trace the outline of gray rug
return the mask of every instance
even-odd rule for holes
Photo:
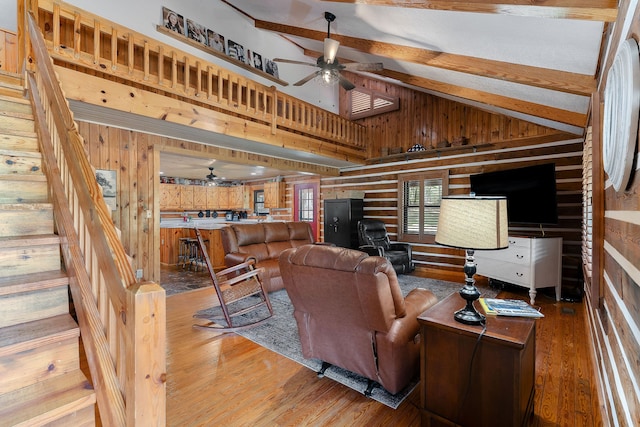
[[[293,314],[293,307],[285,290],[280,290],[269,294],[274,311],[274,315],[266,321],[246,330],[239,330],[238,334],[264,347],[282,355],[316,372],[321,368],[321,361],[316,359],[307,359],[303,357],[296,324]],[[405,297],[413,288],[419,287],[431,290],[441,300],[452,293],[458,291],[464,284],[403,275],[398,278]],[[367,379],[359,375],[332,365],[325,372],[325,376],[357,391],[363,394],[367,387]],[[394,395],[379,386],[374,387],[371,398],[392,408],[396,409],[419,383],[419,373],[405,389]],[[204,315],[208,317],[219,317],[221,313],[219,307],[209,309],[198,312],[198,315]],[[494,297],[498,294],[496,290],[478,287],[483,297]],[[246,321],[250,322],[258,316],[266,316],[268,312],[266,307],[262,313],[254,312],[247,315]],[[225,324],[223,319],[220,323]],[[461,308],[463,303],[461,298]]]

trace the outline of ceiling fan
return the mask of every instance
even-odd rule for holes
[[[337,82],[347,91],[354,89],[356,86],[340,74],[341,70],[370,71],[379,71],[383,69],[383,63],[351,63],[341,64],[336,57],[340,42],[330,38],[330,26],[337,16],[329,12],[325,12],[324,16],[328,24],[327,36],[324,40],[324,52],[317,60],[315,64],[306,62],[276,58],[272,61],[277,62],[319,67],[319,69],[301,80],[293,84],[295,86],[301,86],[316,77],[324,84],[332,84]]]
[[[212,184],[218,183],[216,182],[218,181],[217,174],[216,176],[213,172],[214,168],[212,167],[210,167],[208,168],[210,172],[206,177],[208,181]]]

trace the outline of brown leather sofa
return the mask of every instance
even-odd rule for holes
[[[232,224],[221,229],[221,238],[225,256],[225,266],[230,267],[245,262],[252,256],[256,261],[256,268],[263,268],[260,278],[268,292],[282,289],[283,285],[278,262],[278,257],[285,249],[298,247],[307,244],[315,243],[310,225],[305,222],[263,222],[250,224]]]
[[[338,247],[306,245],[295,249],[285,250],[280,256],[280,269],[285,287],[293,305],[304,357],[317,359],[359,374],[382,385],[385,389],[394,394],[403,389],[419,373],[419,324],[416,317],[437,302],[437,297],[430,291],[416,288],[403,298],[393,266],[383,257],[369,255],[360,251]]]

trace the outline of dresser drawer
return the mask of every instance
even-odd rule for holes
[[[476,250],[474,255],[477,262],[484,259],[497,260],[504,262],[514,263],[518,264],[529,265],[531,261],[531,252],[529,247],[524,247],[516,245],[510,245],[508,248],[500,250]]]
[[[489,277],[509,283],[525,286],[529,286],[531,282],[531,269],[529,264],[522,264],[506,262],[504,260],[488,259],[476,259],[477,274]]]

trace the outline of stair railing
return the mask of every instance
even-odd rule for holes
[[[55,0],[30,0],[37,3],[37,18],[50,54],[57,63],[71,64],[78,71],[90,72],[97,75],[107,74],[125,80],[132,86],[143,86],[157,92],[179,97],[191,103],[269,125],[272,136],[285,131],[309,136],[326,141],[327,153],[337,151],[356,160],[364,158],[367,145],[370,141],[365,127],[319,107],[278,91],[275,86],[266,86],[200,58],[66,3]]]
[[[47,177],[57,231],[60,237],[64,263],[70,279],[70,286],[92,381],[96,392],[101,424],[111,426],[166,425],[166,322],[165,291],[153,282],[138,283],[103,198],[71,111],[63,93],[42,35],[31,11],[26,17],[31,58],[27,80],[34,108],[34,116],[43,158],[43,169]]]

